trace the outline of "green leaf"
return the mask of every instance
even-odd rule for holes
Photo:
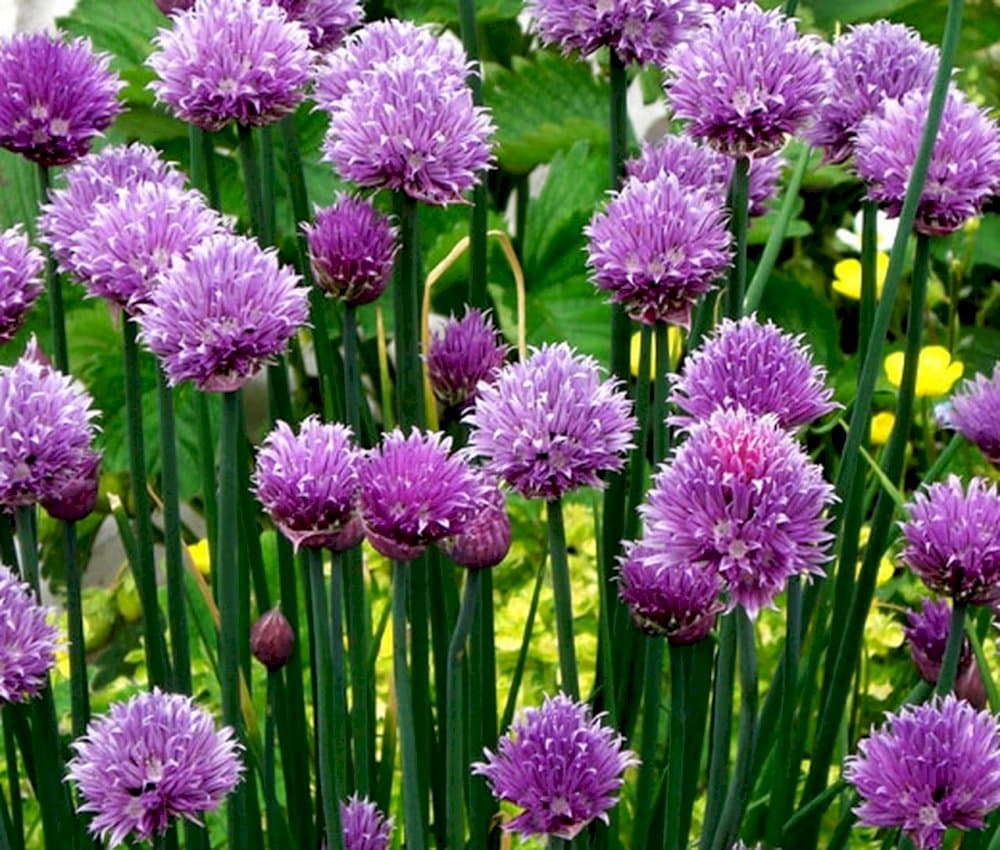
[[[33,233],[37,210],[37,203],[35,166],[21,156],[5,150],[0,150],[0,231],[20,222],[24,224],[26,232]]]
[[[453,0],[396,0],[392,5],[399,17],[424,22],[436,22],[448,24],[458,24],[457,3]],[[478,0],[476,7],[476,17],[479,24],[516,18],[522,10],[521,0]]]
[[[58,20],[59,28],[70,34],[89,37],[97,50],[106,51],[114,55],[113,66],[119,71],[141,65],[152,50],[152,40],[159,27],[168,27],[168,21],[152,2],[136,2],[132,0],[80,0],[71,14]]]

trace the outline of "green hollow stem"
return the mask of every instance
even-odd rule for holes
[[[641,729],[640,760],[636,799],[640,801],[653,801],[656,776],[661,770],[656,756],[659,736],[659,721],[663,674],[664,640],[659,637],[649,637],[647,641],[645,657],[643,708]],[[652,805],[641,805],[637,809],[633,824],[632,847],[643,847],[648,838],[654,813]]]
[[[14,733],[12,728],[11,707],[0,706],[0,721],[2,721],[4,745],[5,765],[8,783],[7,787],[10,792],[10,838],[14,850],[24,850],[24,824],[20,785],[20,772]],[[14,563],[13,558],[9,563]]]
[[[195,393],[195,403],[197,422],[198,460],[201,482],[201,491],[210,562],[214,566],[217,562],[217,536],[218,526],[217,493],[214,485],[215,479],[215,437],[212,426],[210,408],[210,397],[204,393]],[[213,579],[213,589],[216,584],[214,567],[211,572]]]
[[[394,195],[394,204],[400,231],[400,250],[396,268],[393,296],[395,331],[395,350],[397,421],[404,430],[423,423],[425,414],[423,384],[419,347],[420,329],[419,299],[420,288],[420,258],[418,202],[398,190]]]
[[[344,646],[344,554],[339,552],[331,552],[330,602],[330,615],[329,620],[331,636],[332,659],[333,714],[332,718],[336,777],[336,788],[345,793],[349,786],[348,779],[351,756],[348,737],[349,727],[346,688],[346,670]]]
[[[268,813],[269,825],[273,823],[272,809],[277,807],[276,782],[275,734],[277,693],[281,688],[281,671],[269,670],[268,674],[264,740],[263,775],[264,795]],[[281,850],[276,829],[267,829],[270,850]]]
[[[9,808],[6,799],[6,795],[0,787],[0,850],[14,850],[23,846],[23,842],[16,843],[18,838],[15,834]]]
[[[956,600],[953,605],[950,621],[948,637],[935,690],[936,694],[943,697],[953,691],[958,671],[960,655],[965,636],[965,624],[968,608],[967,604]]]
[[[45,271],[47,292],[49,300],[49,314],[51,341],[54,361],[56,368],[63,373],[69,374],[68,349],[65,322],[65,311],[60,278],[56,266],[55,260],[50,251],[46,251]],[[40,202],[44,203],[47,199],[51,184],[51,174],[48,166],[38,164],[37,169]]]
[[[407,850],[425,850],[426,845],[423,812],[424,807],[421,794],[417,756],[416,726],[414,717],[412,689],[407,661],[407,598],[409,590],[409,568],[407,564],[394,561],[392,567],[392,617],[393,671],[398,709],[398,731],[400,740],[405,838]]]
[[[712,704],[712,717],[708,771],[708,786],[704,825],[699,845],[700,850],[709,850],[718,827],[726,794],[726,783],[728,771],[733,699],[735,679],[736,631],[733,614],[722,617],[715,669]]]
[[[360,794],[371,795],[374,791],[375,747],[375,702],[368,659],[371,643],[371,617],[360,550],[353,550],[346,555],[344,570],[344,579],[347,602],[347,625],[352,699],[351,710],[351,725],[354,748],[355,784]]]
[[[361,387],[360,360],[358,346],[357,307],[353,304],[345,304],[343,311],[344,386],[346,415],[345,422],[350,426],[356,437],[360,437],[361,429]]]
[[[860,304],[859,309],[858,349],[860,360],[865,358],[871,337],[877,298],[877,222],[878,210],[876,202],[865,200],[862,205],[862,236],[861,267],[862,275]]]
[[[562,505],[559,498],[547,500],[548,534],[549,555],[551,565],[557,629],[558,651],[562,688],[575,701],[580,699],[580,690],[574,642],[572,598]]]
[[[265,225],[263,218],[263,201],[261,183],[261,176],[252,129],[249,125],[238,124],[238,140],[240,160],[243,172],[249,223],[251,231],[263,241]]]
[[[269,125],[264,125],[258,128],[261,186],[261,240],[264,244],[271,245],[276,244],[275,194],[276,196],[275,175],[275,156],[273,127]]]
[[[81,574],[78,557],[78,542],[75,522],[63,522],[67,595],[67,616],[68,624],[72,726],[74,738],[78,738],[85,733],[90,713],[88,680],[82,607],[82,595]]]
[[[679,844],[683,849],[688,847],[695,800],[699,792],[698,776],[701,768],[701,758],[709,712],[709,697],[711,689],[713,646],[712,640],[704,638],[689,648],[689,660],[685,667],[688,678],[685,688],[685,717],[684,774],[679,831]]]
[[[726,293],[725,307],[727,316],[738,319],[742,314],[747,284],[747,237],[749,221],[749,174],[750,162],[747,157],[738,157],[735,162],[730,189],[730,202],[731,222],[735,251],[734,261]]]
[[[15,528],[18,545],[19,562],[21,578],[31,587],[37,598],[41,598],[39,566],[35,529],[35,513],[36,509],[34,505],[18,505],[15,510]]]
[[[700,762],[700,748],[687,746],[687,689],[689,677],[689,664],[692,657],[692,646],[669,643],[670,674],[670,711],[664,843],[664,850],[681,850],[687,844],[685,839],[682,843],[681,830],[683,818],[686,763],[690,758]]]

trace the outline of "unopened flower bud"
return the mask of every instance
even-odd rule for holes
[[[57,495],[43,500],[41,504],[53,518],[70,522],[77,522],[87,517],[94,510],[99,490],[99,475],[101,455],[95,452],[83,459],[76,475],[70,479]]]
[[[443,541],[441,546],[453,562],[470,570],[488,569],[498,565],[505,558],[511,547],[511,524],[506,510],[504,496],[498,488],[493,488],[486,507],[473,518],[469,522],[460,533]]]
[[[250,645],[253,656],[272,672],[278,670],[286,664],[291,655],[295,639],[294,633],[289,623],[277,606],[260,616],[253,626],[250,633]]]

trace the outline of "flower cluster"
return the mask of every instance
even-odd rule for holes
[[[30,587],[22,582],[8,567],[0,563],[0,703],[19,703],[36,696],[47,685],[47,674],[55,663],[59,632],[58,628],[49,622],[50,610],[39,605]]]
[[[461,320],[451,316],[441,330],[433,336],[425,356],[428,378],[435,396],[445,405],[467,405],[476,397],[479,381],[490,381],[503,364],[510,349],[502,342],[487,313],[477,309],[467,307]]]
[[[40,251],[31,246],[28,239],[19,226],[0,232],[0,344],[7,342],[13,337],[21,326],[28,311],[44,290],[41,275],[44,265],[44,258]]]
[[[988,379],[985,375],[978,375],[971,381],[965,384],[951,399],[952,407],[951,418],[954,425],[961,434],[977,446],[991,464],[1000,469],[1000,393],[1000,363],[994,369],[992,377]]]

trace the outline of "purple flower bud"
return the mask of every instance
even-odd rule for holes
[[[295,635],[288,621],[277,606],[260,615],[250,631],[250,649],[255,658],[271,672],[281,669],[287,662],[291,656],[295,640]]]
[[[908,626],[902,628],[909,643],[911,659],[923,679],[932,685],[937,683],[950,629],[951,607],[946,600],[923,599],[921,611],[911,610],[907,611]],[[979,670],[972,653],[968,638],[964,636],[960,655],[954,690],[958,697],[965,700],[978,709],[984,708],[986,704],[986,692]]]
[[[1000,364],[996,364],[991,379],[981,374],[965,384],[951,399],[952,405],[951,417],[953,425],[964,437],[977,446],[991,464],[1000,471]]]
[[[81,466],[57,494],[41,500],[42,506],[53,518],[70,522],[77,522],[87,517],[93,512],[99,492],[101,455],[97,452],[91,452],[81,460]]]
[[[55,663],[59,634],[58,628],[48,622],[51,610],[39,605],[31,588],[7,567],[0,563],[0,658],[0,703],[20,703],[34,698],[48,684],[48,673]]]
[[[425,356],[428,377],[435,396],[445,405],[467,405],[475,399],[480,381],[489,382],[503,364],[510,349],[490,321],[489,313],[467,306],[461,321],[451,316],[442,329],[433,336]]]
[[[459,534],[444,539],[440,546],[454,563],[471,570],[491,568],[501,563],[511,548],[512,530],[504,496],[498,487],[492,486],[486,490],[487,495],[480,512],[471,518]]]
[[[380,811],[375,803],[354,794],[345,803],[341,803],[341,816],[344,850],[389,850],[393,822]]]
[[[44,257],[38,249],[32,247],[19,225],[0,233],[0,345],[12,339],[23,323],[26,315],[44,289],[41,274],[44,267]]]

